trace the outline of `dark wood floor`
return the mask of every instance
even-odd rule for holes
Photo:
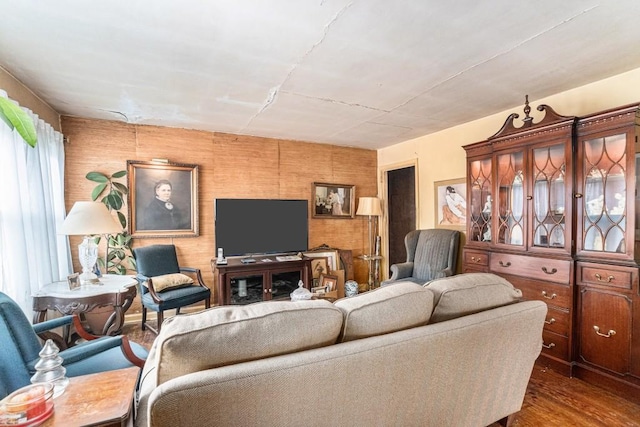
[[[534,368],[522,409],[516,416],[512,425],[519,427],[567,427],[571,426],[582,427],[620,427],[624,426],[635,427],[640,427],[640,406],[611,393],[576,378],[569,378],[537,365]],[[126,324],[122,332],[132,340],[149,348],[156,336],[149,330],[142,332],[139,324]]]

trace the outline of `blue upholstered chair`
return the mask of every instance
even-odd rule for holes
[[[159,333],[164,317],[164,310],[176,309],[176,314],[180,313],[181,308],[204,300],[206,309],[210,307],[210,301],[211,293],[209,288],[204,284],[200,269],[188,267],[180,267],[178,263],[175,245],[151,245],[146,247],[134,248],[132,251],[136,260],[138,287],[142,302],[142,331],[147,327],[155,333]],[[157,285],[161,281],[166,282],[168,277],[182,276],[186,272],[191,279],[193,283],[181,283],[177,280],[174,281],[175,286],[161,290]],[[147,322],[147,309],[157,312],[157,330]]]
[[[85,332],[77,315],[58,318],[32,325],[16,302],[0,291],[0,399],[20,388],[30,384],[30,379],[35,372],[35,367],[43,344],[38,334],[45,338],[52,338],[57,335],[49,330],[74,324],[77,332],[86,341],[80,344],[60,351],[59,356],[63,358],[63,365],[66,369],[66,376],[71,377],[136,366],[143,367],[148,351],[143,347],[134,343],[130,343],[126,337],[120,336],[97,337]],[[64,341],[59,337],[53,341],[60,347],[65,348]]]
[[[390,267],[392,274],[389,280],[382,282],[382,286],[388,285],[398,281],[411,281],[422,285],[429,281],[439,278],[450,276],[456,274],[460,235],[460,231],[445,229],[428,229],[424,230],[415,230],[408,233],[405,237],[405,245],[408,259],[403,263],[395,264]]]

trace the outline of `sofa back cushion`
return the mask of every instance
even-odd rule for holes
[[[343,342],[397,331],[427,324],[433,309],[433,294],[417,283],[400,281],[353,297],[341,299],[335,302],[335,306],[341,310],[344,316],[344,320],[339,340]]]
[[[165,321],[153,347],[153,358],[156,368],[157,386],[173,378],[207,369],[325,346],[336,343],[342,324],[342,312],[327,300],[297,302],[285,301],[264,302],[241,306],[227,306],[215,307],[201,312],[176,316]]]
[[[494,274],[486,273],[467,273],[434,280],[423,286],[434,293],[434,309],[429,323],[435,323],[517,302],[521,300],[522,292],[505,279]]]

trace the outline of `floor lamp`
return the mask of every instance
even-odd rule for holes
[[[374,227],[374,224],[377,231],[377,217],[382,215],[381,204],[380,200],[376,197],[360,197],[356,215],[368,216],[368,254],[364,255],[362,258],[368,262],[369,274],[368,284],[369,290],[373,289],[375,285],[374,280],[374,263],[379,261],[381,257],[375,254],[374,249],[375,244]]]
[[[80,276],[80,283],[84,285],[89,284],[99,284],[98,278],[92,271],[98,257],[98,247],[91,236],[96,235],[122,233],[122,228],[111,214],[106,206],[102,202],[80,201],[75,203],[57,233],[67,235],[80,235],[84,236],[83,241],[78,247],[78,258],[83,270]]]

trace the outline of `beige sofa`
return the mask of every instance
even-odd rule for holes
[[[521,293],[505,280],[492,274],[474,273],[435,280],[423,287],[414,283],[402,282],[332,303],[323,300],[294,302],[268,302],[249,305],[216,307],[199,313],[177,316],[166,321],[149,354],[140,382],[136,421],[137,426],[436,426],[485,426],[497,421],[508,423],[508,416],[520,410],[534,362],[540,352],[546,305],[538,301],[520,302]]]

